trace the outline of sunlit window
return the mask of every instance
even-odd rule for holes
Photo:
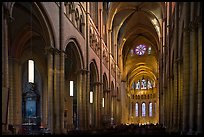
[[[70,81],[70,96],[73,96],[73,81]]]
[[[148,54],[151,54],[151,47],[149,47],[148,50]]]
[[[29,69],[28,74],[28,82],[34,83],[34,61],[32,60],[28,60],[28,71]]]
[[[139,80],[136,84],[136,89],[140,89],[140,82]]]
[[[146,89],[146,81],[147,80],[143,79],[142,78],[141,89]]]
[[[150,101],[149,106],[149,115],[151,118],[152,114],[152,103]]]
[[[143,117],[146,116],[146,107],[144,101],[142,104],[142,115]]]
[[[132,84],[132,89],[135,89],[136,87],[136,85],[134,81]]]
[[[130,55],[133,56],[134,52],[132,48],[130,51]]]
[[[135,53],[140,56],[143,55],[144,55],[144,54],[146,50],[147,49],[145,45],[142,44],[138,45],[135,49]]]
[[[137,118],[139,114],[138,109],[138,103],[135,104],[135,110],[136,116]]]
[[[148,88],[148,89],[152,88],[152,85],[150,81],[148,79],[148,86],[147,84]]]

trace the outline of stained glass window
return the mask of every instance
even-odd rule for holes
[[[149,106],[149,115],[151,118],[152,114],[152,103],[150,101]]]
[[[136,83],[134,81],[132,84],[132,89],[135,89],[136,87]]]
[[[143,79],[142,78],[141,89],[146,89],[146,81],[147,80]]]
[[[152,88],[152,85],[150,81],[148,79],[148,89]]]
[[[139,45],[135,48],[135,52],[136,54],[141,56],[142,54],[143,56],[146,50],[147,49],[145,45],[141,44]]]
[[[148,54],[151,54],[151,47],[149,47],[148,50]]]
[[[131,56],[133,56],[134,52],[132,48],[130,51]]]
[[[142,116],[144,117],[146,115],[146,111],[145,104],[143,101],[142,106]]]
[[[140,81],[138,81],[136,85],[136,89],[140,89]]]
[[[136,103],[135,108],[136,117],[138,117],[139,114],[138,109],[138,103]]]

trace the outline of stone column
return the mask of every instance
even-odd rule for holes
[[[48,121],[47,125],[48,123],[48,127],[51,131],[52,133],[53,131],[53,125],[54,127],[53,118],[53,84],[54,86],[53,79],[53,49],[52,47],[48,47],[50,48],[46,49],[47,55],[47,60],[48,64],[47,62],[48,66],[47,64],[48,80],[47,79],[48,83],[48,96],[47,94],[48,100],[48,120],[46,121]]]
[[[60,51],[60,65],[59,76],[60,88],[59,93],[60,107],[59,105],[60,109],[60,113],[59,111],[60,115],[60,129],[61,133],[65,133],[66,131],[64,128],[64,106],[65,94],[64,96],[65,90],[64,88],[65,84],[64,86],[65,82],[65,69],[64,71],[65,65],[65,53],[64,51]]]
[[[8,51],[8,42],[9,44],[8,37],[8,16],[9,18],[8,12],[4,7],[3,5],[2,8],[2,26],[2,133],[6,131],[7,130],[8,118],[9,113],[8,112],[9,107],[9,103],[6,101],[9,100],[9,68],[10,70],[9,66]]]
[[[83,114],[84,116],[83,109],[83,87],[84,89],[83,84],[84,84],[83,81],[83,71],[82,69],[78,71],[77,76],[77,84],[78,82],[77,90],[79,94],[78,95],[78,100],[77,98],[78,103],[77,101],[78,107],[78,113],[77,111],[78,115],[78,119],[79,123],[78,121],[79,125],[78,126],[80,130],[82,130],[84,126],[84,121]]]
[[[86,122],[88,121],[87,116],[87,112],[86,114],[87,110],[86,108],[87,108],[86,99],[87,93],[86,92],[87,84],[86,86],[87,81],[86,83],[86,77],[88,73],[88,71],[84,69],[81,71],[82,77],[82,105],[81,103],[82,107],[82,114],[81,112],[83,122],[81,124],[84,130],[85,128],[86,130],[87,126]]]
[[[128,115],[127,117],[128,108],[126,102],[126,98],[127,100],[126,95],[127,97],[126,90],[126,81],[122,81],[121,84],[121,121],[122,123],[126,123],[127,121]]]
[[[132,105],[132,111],[133,123],[134,121],[136,112],[135,114],[135,102],[133,100]]]
[[[89,72],[90,68],[89,67],[89,52],[90,46],[89,27],[90,29],[89,18],[90,15],[89,10],[89,4],[88,2],[84,3],[86,4],[86,32],[85,30],[86,34],[85,32],[86,44],[86,65],[85,70],[86,68],[87,72]],[[89,99],[90,83],[90,74],[91,73],[86,73],[86,81],[85,79],[86,85],[85,83],[86,87],[86,90],[84,96],[85,94],[85,129],[88,129],[89,127]]]
[[[95,97],[96,100],[95,101],[96,105],[95,103],[95,123],[97,124],[95,124],[97,129],[98,128],[99,128],[100,123],[100,119],[101,107],[101,102],[102,100],[100,94],[100,87],[101,83],[100,82],[96,82],[95,85],[96,88],[95,93],[96,94]]]
[[[198,134],[202,134],[203,133],[202,124],[202,17],[200,16],[197,17],[198,23],[198,39],[197,37],[198,45],[198,71],[197,69],[198,73],[198,89],[197,98],[198,96],[197,101],[197,120],[196,118],[197,132]],[[201,4],[200,7],[201,9]]]
[[[185,12],[184,19],[184,31],[183,54],[183,77],[184,81],[183,81],[185,84],[183,88],[183,117],[182,122],[183,120],[183,126],[182,130],[184,133],[184,135],[187,131],[189,127],[188,123],[189,119],[189,94],[190,76],[190,57],[189,59],[190,51],[190,38],[188,24],[189,26],[190,16],[190,4],[187,2],[185,2],[184,5],[184,14]]]
[[[104,90],[104,115],[108,114],[107,113],[107,92],[108,91]]]
[[[54,132],[55,134],[59,134],[61,133],[60,128],[60,126],[61,128],[60,123],[61,125],[60,120],[61,122],[60,117],[60,89],[59,91],[60,87],[60,51],[58,49],[54,49],[54,97],[53,95],[54,103],[54,122],[53,120],[54,124]]]
[[[178,130],[178,121],[179,123],[178,114],[179,116],[178,110],[179,102],[178,98],[178,94],[179,90],[178,91],[179,86],[178,65],[179,65],[178,62],[178,50],[179,52],[178,47],[179,49],[178,40],[179,32],[178,25],[179,17],[178,19],[179,13],[179,7],[177,2],[175,9],[176,7],[175,12],[175,28],[176,32],[175,43],[175,47],[176,47],[174,51],[174,61],[173,65],[174,69],[174,97],[173,97],[174,99],[173,104],[174,102],[173,109],[173,130],[176,131]]]
[[[196,105],[197,100],[196,96],[197,92],[197,83],[198,85],[197,76],[197,64],[198,66],[197,59],[197,41],[196,39],[197,37],[195,33],[197,33],[196,30],[196,25],[194,21],[191,21],[190,26],[190,58],[190,89],[189,100],[190,104],[189,109],[190,114],[189,115],[189,134],[194,134],[196,117]]]
[[[22,112],[22,89],[21,91],[22,87],[21,76],[21,72],[19,68],[20,64],[19,65],[19,60],[17,58],[13,58],[12,60],[13,66],[13,91],[12,89],[13,95],[13,99],[12,97],[13,103],[13,124],[17,132],[21,125],[22,116],[21,114]]]

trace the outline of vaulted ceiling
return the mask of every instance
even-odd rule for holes
[[[109,9],[109,14],[107,23],[109,30],[114,31],[114,39],[118,46],[119,66],[121,70],[122,74],[122,79],[131,81],[136,80],[143,76],[149,77],[156,82],[158,75],[158,60],[160,40],[161,30],[162,17],[164,2],[111,2]],[[144,55],[139,55],[132,53],[139,44],[143,44],[147,47]],[[148,55],[148,47],[151,47],[151,51]]]

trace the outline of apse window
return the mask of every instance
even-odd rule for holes
[[[145,117],[146,115],[146,106],[144,102],[142,104],[142,117]]]
[[[136,117],[140,116],[139,115],[138,107],[138,103],[135,104],[135,109]]]
[[[152,103],[150,101],[149,106],[149,115],[151,118],[152,114]]]
[[[140,56],[143,55],[144,55],[145,52],[147,48],[146,47],[144,44],[142,44],[138,45],[135,49],[135,53]]]
[[[151,54],[151,47],[149,47],[148,50],[148,54]]]

